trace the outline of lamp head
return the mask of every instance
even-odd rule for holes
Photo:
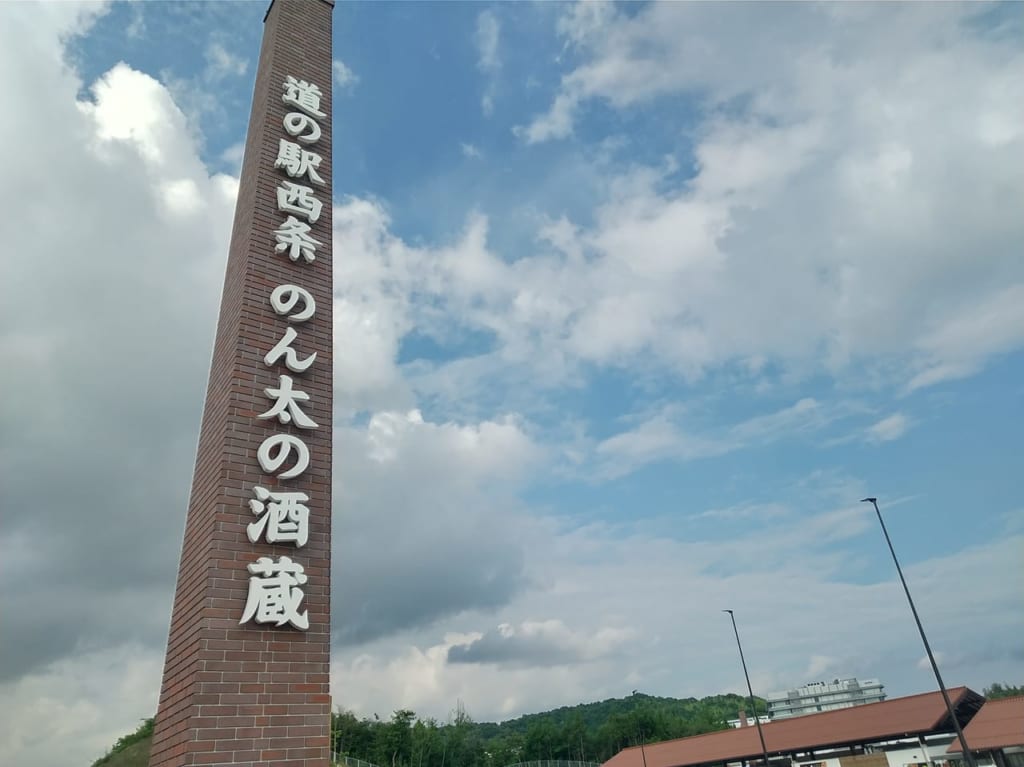
[[[864,502],[877,503],[877,498],[873,497],[869,497],[861,500],[861,502]]]
[[[725,613],[729,613],[731,615],[733,614],[733,610],[729,609],[720,610]]]

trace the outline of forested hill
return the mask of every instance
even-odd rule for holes
[[[638,693],[628,697],[563,707],[536,714],[528,714],[501,724],[481,723],[482,728],[496,728],[496,732],[514,732],[525,733],[531,725],[545,721],[559,728],[580,717],[588,729],[596,730],[617,718],[625,717],[633,721],[643,721],[648,728],[653,727],[656,721],[645,721],[652,717],[664,726],[669,726],[671,720],[720,724],[737,717],[739,710],[746,710],[750,713],[749,699],[733,694],[706,697],[702,699],[692,698],[681,699],[651,696]],[[763,714],[766,710],[763,699],[756,699],[759,711]]]
[[[557,759],[603,762],[624,748],[643,741],[649,743],[727,728],[727,719],[736,717],[740,709],[750,710],[743,697],[734,694],[686,699],[665,698],[636,694],[629,697],[560,708],[548,712],[527,715],[500,723],[477,723],[460,708],[453,712],[448,723],[417,719],[414,711],[396,711],[389,720],[359,719],[347,711],[335,717],[335,741],[339,752],[385,767],[499,767],[525,761]],[[764,700],[757,700],[759,711],[764,712]]]
[[[362,719],[345,710],[332,716],[334,752],[385,767],[506,767],[518,762],[555,759],[603,762],[625,747],[696,734],[726,728],[726,720],[736,717],[739,709],[751,710],[746,699],[736,694],[680,699],[635,694],[628,697],[559,708],[544,713],[530,714],[500,723],[475,722],[460,704],[445,722],[419,717],[411,710],[398,710],[386,718],[376,715]],[[149,719],[137,732],[121,738],[108,755],[94,763],[106,767],[144,767],[147,762],[153,722]],[[764,712],[764,701],[757,698],[758,710]]]

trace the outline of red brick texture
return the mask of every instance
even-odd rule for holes
[[[329,762],[329,674],[332,379],[331,126],[331,0],[275,0],[267,12],[212,363],[185,530],[150,765],[160,767],[210,764],[288,767],[326,767]],[[252,622],[239,624],[250,587],[247,565],[264,556],[276,560],[285,555],[302,565],[308,578],[301,607],[308,612],[309,630]],[[296,141],[283,128],[284,115],[297,109],[281,101],[288,75],[316,84],[321,89],[321,139],[304,147],[324,157],[318,172],[327,184],[320,188],[303,179],[292,179],[274,166],[280,138]],[[309,495],[309,542],[304,546],[248,541],[246,526],[257,519],[248,505],[256,485],[275,491],[297,491]],[[311,264],[275,251],[274,232],[288,216],[277,209],[276,187],[288,180],[314,187],[323,209],[310,234],[321,243]],[[256,450],[272,434],[295,434],[310,448],[310,468],[289,480],[262,472]],[[274,405],[263,389],[278,386],[282,372],[311,397],[300,406],[319,426],[315,431],[256,417]],[[295,284],[314,294],[316,314],[306,322],[290,323],[270,306],[270,292],[280,284]],[[264,364],[263,358],[291,326],[299,333],[292,345],[302,359],[316,351],[316,361],[303,374]]]

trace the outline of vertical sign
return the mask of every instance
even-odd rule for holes
[[[332,379],[331,126],[331,0],[274,0],[267,11],[220,312],[179,569],[150,765],[154,767],[209,764],[327,767],[329,758],[329,647]]]

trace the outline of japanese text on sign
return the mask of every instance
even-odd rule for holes
[[[285,216],[273,233],[275,252],[308,269],[315,262],[317,248],[323,244],[312,237],[312,225],[319,220],[324,203],[316,197],[316,186],[327,186],[319,171],[324,157],[310,149],[323,136],[318,120],[327,116],[320,108],[322,93],[315,84],[288,75],[283,84],[282,102],[289,108],[281,124],[288,137],[280,138],[274,167],[285,175],[275,190],[277,210]],[[305,347],[296,326],[315,317],[316,305],[311,291],[294,284],[280,284],[268,296],[272,309],[284,324],[280,338],[265,354],[263,362],[278,373],[277,384],[264,389],[269,407],[256,418],[309,431],[320,427],[307,412],[312,406],[311,397],[291,374],[303,375],[316,363],[317,351]],[[283,555],[276,560],[263,555],[246,567],[250,575],[247,600],[239,623],[253,622],[308,630],[308,612],[301,607],[308,578],[301,563]],[[255,519],[245,528],[249,541],[303,548],[309,540],[310,515],[309,496],[300,490],[278,491],[255,485],[248,506]],[[274,433],[263,440],[255,456],[263,473],[282,479],[299,479],[308,469],[312,459],[308,445],[296,434]]]

